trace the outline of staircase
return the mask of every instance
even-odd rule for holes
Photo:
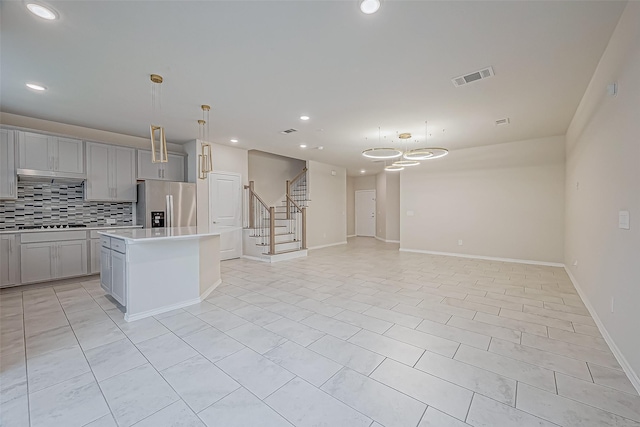
[[[254,190],[254,182],[252,181],[245,187],[245,228],[243,232],[243,251],[245,257],[267,262],[273,262],[307,256],[306,233],[306,209],[308,205],[307,176],[307,169],[305,168],[293,179],[286,182],[284,199],[279,206],[269,207]]]

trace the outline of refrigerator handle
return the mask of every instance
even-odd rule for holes
[[[171,216],[170,199],[170,195],[166,195],[165,197],[166,207],[166,221],[165,225],[167,228],[171,227]]]
[[[175,226],[174,225],[174,210],[173,195],[169,195],[170,201],[170,209],[171,227]]]

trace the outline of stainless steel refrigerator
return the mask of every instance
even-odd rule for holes
[[[137,184],[137,204],[136,209],[137,223],[145,228],[168,227],[181,227],[196,226],[196,184],[192,183],[163,181],[157,180],[147,180]]]

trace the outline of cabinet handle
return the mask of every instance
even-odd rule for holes
[[[113,189],[114,193],[114,198],[117,198],[117,188],[115,188]]]
[[[161,171],[162,170],[158,169],[158,177],[161,178]]]
[[[165,178],[165,171],[163,168],[162,173],[162,178]]]

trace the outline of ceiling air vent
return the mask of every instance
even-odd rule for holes
[[[296,130],[298,129],[291,128],[283,131],[280,132],[283,134],[290,134],[298,131]]]
[[[452,79],[452,81],[455,87],[459,87],[466,84],[493,76],[494,74],[492,67],[487,67],[487,68],[465,75],[457,77]]]
[[[503,118],[495,121],[496,126],[504,125],[508,125],[510,123],[510,119],[508,118]]]

